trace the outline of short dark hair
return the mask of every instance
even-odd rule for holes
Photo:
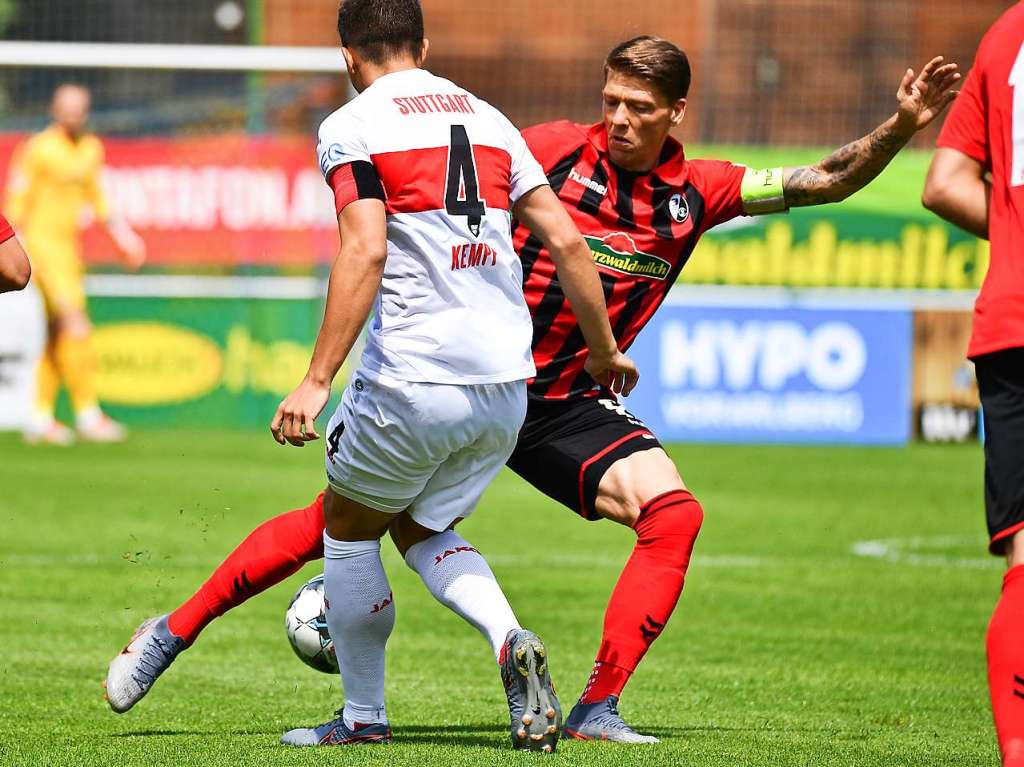
[[[691,83],[691,70],[687,56],[681,49],[669,41],[655,36],[643,35],[624,42],[615,47],[608,56],[605,63],[605,79],[610,71],[635,77],[647,81],[657,88],[660,93],[672,102],[686,97]]]
[[[424,39],[424,25],[421,5],[418,0],[342,0],[338,13],[338,32],[342,45],[355,51],[375,64],[382,64],[390,59],[406,54],[419,57]]]

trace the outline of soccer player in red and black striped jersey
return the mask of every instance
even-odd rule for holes
[[[0,214],[0,293],[11,291],[20,290],[27,285],[31,272],[29,261],[12,228],[6,219]]]
[[[867,136],[843,147],[814,166],[756,170],[728,162],[686,159],[683,148],[669,133],[683,122],[691,76],[686,54],[666,40],[644,36],[619,44],[605,61],[604,121],[588,127],[559,121],[523,131],[529,147],[542,165],[550,183],[588,241],[601,276],[613,331],[625,349],[660,305],[705,230],[737,216],[781,212],[788,208],[841,201],[876,177],[901,148],[949,103],[957,68],[933,59],[918,76],[908,70],[899,86],[897,113]],[[610,519],[634,530],[638,541],[612,594],[605,616],[604,631],[589,684],[565,723],[568,737],[625,742],[657,742],[632,730],[617,713],[618,698],[633,671],[666,624],[677,603],[704,513],[653,434],[585,373],[586,347],[549,257],[538,238],[521,225],[515,231],[515,245],[523,261],[526,297],[534,324],[533,350],[538,374],[529,384],[530,406],[509,466],[541,491],[588,519]],[[169,615],[168,627],[190,645],[209,621],[322,556],[322,497],[309,506],[275,518],[251,533],[191,599]],[[401,538],[405,515],[398,518],[392,531]]]
[[[923,204],[945,219],[991,243],[990,265],[975,306],[972,337],[966,354],[974,362],[984,416],[985,462],[984,492],[991,553],[1006,557],[1007,565],[1001,597],[991,619],[986,638],[990,693],[1003,767],[1024,767],[1024,251],[1020,248],[1024,232],[1024,102],[1020,101],[1024,80],[1024,4],[1019,3],[1005,13],[985,35],[960,96],[943,126],[924,190]]]
[[[560,121],[524,130],[526,141],[590,246],[600,271],[614,333],[626,350],[663,301],[705,231],[737,216],[781,212],[791,207],[838,202],[872,181],[916,132],[930,123],[951,100],[958,67],[935,58],[916,76],[908,69],[898,89],[898,112],[869,135],[840,149],[815,166],[758,170],[718,160],[690,160],[668,132],[683,121],[691,73],[684,53],[667,41],[643,36],[617,46],[605,61],[604,121],[588,127]],[[587,351],[550,262],[537,238],[520,226],[514,242],[524,264],[525,292],[533,317],[536,378],[529,384],[530,408],[509,466],[538,488],[588,519],[607,518],[634,529],[639,540],[614,590],[605,616],[604,631],[589,684],[564,725],[568,737],[636,742],[652,740],[633,731],[617,714],[618,695],[653,641],[659,636],[678,601],[693,544],[701,525],[703,512],[654,436],[613,397],[597,388],[582,369]]]

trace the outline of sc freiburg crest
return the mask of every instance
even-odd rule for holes
[[[669,201],[669,212],[673,220],[680,224],[685,222],[689,215],[689,211],[687,202],[684,196],[680,192],[672,195]]]

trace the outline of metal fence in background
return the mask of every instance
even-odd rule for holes
[[[430,66],[501,107],[520,125],[564,117],[584,122],[598,118],[603,57],[614,44],[635,34],[654,33],[674,40],[689,52],[695,73],[684,137],[690,141],[772,145],[830,145],[870,129],[892,110],[896,86],[905,66],[919,67],[930,55],[942,53],[968,67],[984,30],[1011,2],[1000,0],[640,0],[628,5],[608,0],[482,2],[478,0],[423,0],[431,46]],[[310,133],[317,121],[346,97],[344,78],[319,75],[208,74],[134,71],[127,60],[120,70],[0,68],[0,130],[28,130],[45,122],[47,101],[55,84],[70,79],[90,84],[96,94],[97,128],[109,134],[130,135],[217,132],[237,130]],[[6,40],[25,40],[154,43],[336,45],[336,0],[43,0],[0,0],[0,35]],[[934,135],[919,138],[924,146]]]

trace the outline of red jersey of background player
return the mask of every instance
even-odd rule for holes
[[[725,161],[686,160],[682,145],[669,137],[657,167],[645,175],[618,169],[610,162],[604,124],[587,126],[561,121],[536,126],[522,131],[527,144],[547,174],[550,183],[590,245],[602,280],[612,327],[621,350],[626,350],[660,305],[705,231],[742,213],[741,186],[745,168]],[[554,264],[539,239],[518,225],[513,240],[523,263],[525,296],[534,322],[533,353],[538,373],[528,384],[533,399],[561,399],[596,393],[594,381],[584,372],[585,342],[556,276]]]
[[[973,330],[968,356],[973,357],[1010,348],[1024,347],[1024,5],[1018,5],[1006,13],[986,34],[977,53],[974,66],[951,110],[938,140],[938,146],[957,150],[979,162],[993,175],[989,216],[989,234],[991,253],[989,269],[976,303]]]
[[[0,214],[0,244],[14,236],[14,232],[8,221]]]

